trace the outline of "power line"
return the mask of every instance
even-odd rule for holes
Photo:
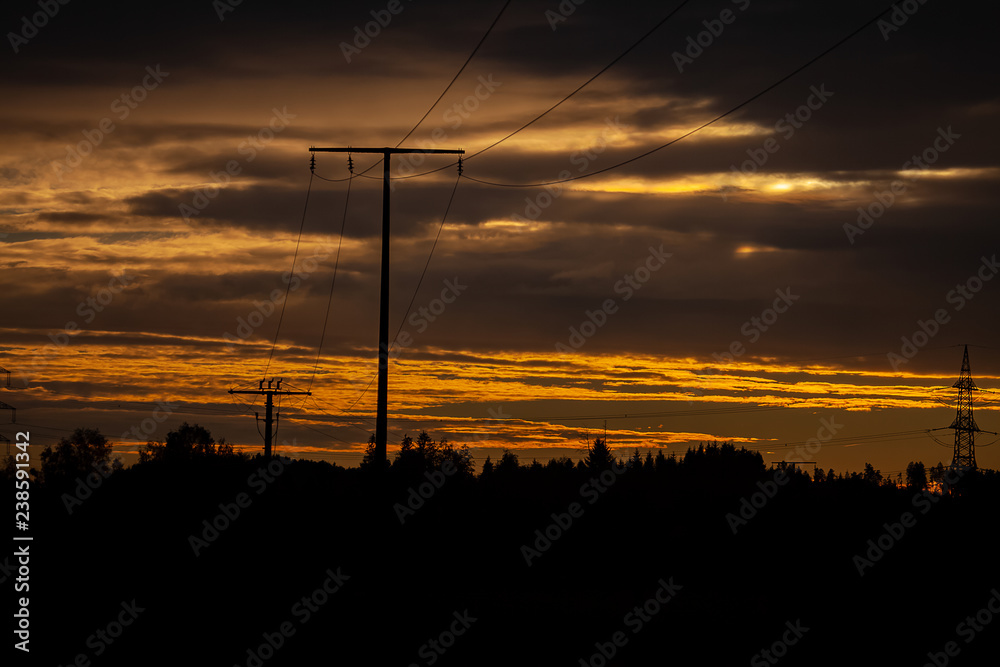
[[[889,442],[895,440],[913,439],[918,436],[928,435],[931,429],[914,429],[914,430],[891,432],[836,438],[832,438],[821,442],[822,446],[860,444],[864,444],[882,441]],[[808,440],[803,441],[795,441],[786,443],[772,444],[762,443],[760,447],[769,448],[783,448],[807,444]]]
[[[301,219],[299,232],[293,257],[291,272],[291,276],[294,276],[294,271],[304,228],[313,179],[313,174],[311,171],[307,189],[304,206]],[[273,357],[280,331],[282,322],[290,291],[292,281],[290,277],[286,284],[286,289],[273,342],[263,376],[266,377]]]
[[[442,231],[453,203],[462,174],[461,160],[458,161],[459,172],[452,190],[433,243],[430,251],[407,308],[402,318],[399,326],[390,346],[390,351],[395,345],[400,333],[405,325],[406,319],[414,303],[428,269]],[[341,412],[346,412],[352,409],[362,399],[376,379],[377,375],[373,375],[372,379],[354,402]]]
[[[893,9],[894,5],[890,5],[843,38],[788,74],[782,77],[764,89],[709,121],[672,140],[652,149],[614,165],[588,173],[563,179],[545,182],[516,184],[493,182],[466,176],[464,177],[478,183],[499,187],[514,187],[518,188],[533,187],[541,187],[558,184],[591,177],[616,169],[648,156],[672,145],[727,117],[756,100],[807,68],[845,43],[870,25],[878,21],[882,15]],[[480,151],[469,156],[470,160],[484,151]]]
[[[396,145],[397,148],[420,126],[451,88],[468,65],[492,31],[510,4],[510,0],[507,0],[486,31],[460,68],[437,98],[418,121]],[[382,159],[380,159],[357,175],[358,176],[375,180],[382,180],[378,177],[367,176],[368,172],[381,164]],[[347,179],[330,179],[318,177],[322,180],[330,182],[341,182]],[[445,167],[453,166],[454,163]]]
[[[348,184],[340,233],[336,255],[332,281],[326,310],[315,362],[312,375],[310,378],[308,390],[311,390],[317,371],[324,341],[330,313],[334,291],[339,265],[339,260],[346,224],[353,178],[348,181]]]
[[[735,414],[751,412],[761,412],[792,409],[788,406],[743,406],[741,407],[719,408],[710,408],[690,410],[648,412],[569,416],[546,418],[520,419],[520,421],[541,422],[549,422],[588,420],[625,419],[656,416],[671,416],[675,417],[696,416],[719,414]]]
[[[608,70],[638,46],[679,11],[690,0],[683,0],[678,6],[614,59],[591,77],[559,101],[528,122],[486,147],[470,155],[466,159],[477,156],[497,146],[540,120],[552,111],[566,102]],[[420,177],[435,173],[454,165],[454,163],[439,168],[411,175],[393,177],[393,180],[401,180]]]
[[[441,100],[466,68],[492,31],[511,2],[507,0],[487,30],[463,64],[455,75],[435,101],[420,119],[400,141],[395,145],[398,147],[419,127]]]
[[[530,121],[507,135],[486,147],[468,156],[467,160],[473,158],[497,146],[543,118],[549,113],[566,102],[608,70],[637,47],[671,18],[690,1],[683,0],[673,10],[651,28],[641,37],[595,74],[551,107],[547,109]]]

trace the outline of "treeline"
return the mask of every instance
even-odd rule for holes
[[[521,481],[545,475],[564,476],[574,470],[579,476],[614,468],[643,479],[676,477],[683,474],[697,478],[710,472],[715,484],[762,476],[766,468],[759,452],[725,442],[704,443],[690,448],[680,457],[662,450],[641,452],[637,447],[625,456],[616,454],[601,437],[587,444],[587,455],[575,462],[568,457],[552,458],[544,464],[536,459],[523,463],[517,451],[505,448],[496,462],[488,455],[479,469],[468,447],[454,445],[444,438],[437,442],[424,430],[414,439],[407,434],[400,442],[400,449],[385,465],[387,476],[398,481],[412,481],[428,471],[449,468],[449,476],[466,481],[476,479],[485,482]],[[98,429],[78,428],[71,435],[44,449],[31,472],[36,482],[52,488],[61,487],[96,474],[105,477],[124,468],[120,458],[114,457],[110,441]],[[140,449],[137,465],[153,464],[183,466],[214,462],[247,462],[254,458],[237,450],[223,438],[217,442],[208,429],[185,422],[162,441],[150,441]],[[928,469],[923,462],[911,462],[895,480],[866,463],[862,471],[836,473],[833,469],[806,469],[792,462],[777,462],[772,468],[785,471],[790,477],[821,483],[847,483],[920,489],[945,484],[949,467],[940,462]],[[359,467],[352,474],[369,475],[376,472],[373,435]],[[8,456],[2,468],[6,477],[14,478],[15,457]],[[335,470],[352,471],[333,464],[321,464]],[[977,476],[992,476],[992,471],[978,471]]]
[[[660,451],[618,453],[598,438],[582,460],[524,461],[511,449],[478,465],[467,448],[420,433],[404,440],[384,471],[375,469],[372,447],[360,468],[241,453],[200,426],[186,423],[141,449],[139,462],[126,468],[116,463],[108,440],[95,429],[80,429],[38,455],[32,491],[32,622],[38,629],[38,657],[47,664],[208,664],[268,667],[314,663],[432,665],[747,664],[778,643],[789,626],[807,628],[780,664],[921,664],[955,637],[956,622],[979,611],[998,584],[989,554],[1000,483],[991,470],[956,476],[944,466],[911,465],[903,487],[870,466],[860,473],[812,472],[787,463],[768,468],[759,453],[730,443],[704,443],[676,457]],[[114,623],[126,605],[145,610],[110,644],[91,643],[90,637]],[[961,650],[968,663],[997,653],[992,627]],[[960,571],[961,585],[947,583]]]

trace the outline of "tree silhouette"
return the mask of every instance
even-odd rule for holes
[[[421,453],[417,451],[412,437],[405,433],[400,444],[400,449],[393,461],[392,460],[391,468],[394,472],[406,475],[417,475],[426,468]]]
[[[597,471],[609,469],[615,462],[615,458],[612,452],[608,447],[605,440],[599,438],[595,438],[593,445],[588,448],[588,454],[585,460],[585,464],[588,469],[592,471]]]
[[[440,468],[446,461],[450,462],[461,477],[474,477],[474,461],[468,446],[464,445],[457,449],[445,439],[436,443],[426,431],[420,431],[416,441],[406,434],[401,441],[400,450],[392,464],[392,470],[404,475],[419,475],[431,470]],[[370,442],[369,449],[373,451],[374,444]]]
[[[906,480],[907,486],[920,490],[924,489],[928,483],[927,475],[925,467],[922,462],[911,462],[907,465],[906,472]]]
[[[502,475],[506,475],[517,474],[520,468],[518,455],[508,448],[504,448],[502,455],[495,467],[495,473]]]
[[[375,436],[373,433],[370,437],[359,466],[361,470],[369,471],[377,469],[376,458]],[[390,465],[389,460],[384,460],[383,465],[385,469],[389,469]]]
[[[494,470],[494,465],[489,455],[484,462],[482,470],[480,474],[480,478],[489,478],[493,476]]]
[[[419,457],[427,467],[436,467],[440,457],[438,446],[426,431],[421,431],[418,435],[415,449]]]
[[[223,438],[217,445],[209,430],[197,424],[191,425],[185,422],[176,430],[168,433],[165,442],[149,442],[139,454],[139,463],[158,461],[178,462],[215,456],[222,456],[227,457],[236,456],[232,446],[226,443]]]
[[[455,468],[458,476],[465,477],[475,477],[475,464],[474,459],[468,446],[463,445],[457,449],[452,445],[446,439],[442,438],[438,445],[439,451],[440,466],[446,461],[450,461]]]
[[[666,473],[668,469],[676,468],[677,462],[675,455],[673,454],[668,458],[664,453],[662,449],[659,449],[655,458],[655,470],[660,474]]]
[[[106,437],[97,429],[76,428],[71,436],[62,438],[54,447],[46,447],[40,455],[41,467],[39,471],[39,481],[45,484],[63,484],[92,473],[96,470],[106,472],[110,466],[109,461],[112,451],[112,446]],[[121,468],[120,461],[116,459],[113,467]]]
[[[862,475],[862,479],[867,483],[875,485],[879,485],[883,482],[883,477],[880,471],[876,470],[870,463],[866,463]]]
[[[630,456],[627,462],[629,469],[634,470],[640,470],[642,466],[643,461],[638,447],[635,447],[632,456]]]

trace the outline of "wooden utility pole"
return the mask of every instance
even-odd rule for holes
[[[263,387],[264,379],[260,380],[258,390],[236,390],[230,389],[228,393],[233,394],[247,394],[264,395],[266,399],[265,428],[264,438],[265,442],[265,458],[270,458],[272,454],[272,445],[273,401],[273,395],[311,395],[310,391],[290,391],[281,389],[281,385],[282,379],[277,379],[276,384],[273,378],[267,381],[268,385],[267,389]]]
[[[311,147],[310,152],[357,153],[377,153],[383,155],[383,180],[380,307],[378,387],[375,444],[375,462],[377,470],[383,470],[387,459],[387,398],[389,341],[388,336],[389,281],[390,197],[391,186],[390,177],[390,156],[394,154],[464,154],[465,150],[404,148],[355,148],[347,147],[325,148]]]

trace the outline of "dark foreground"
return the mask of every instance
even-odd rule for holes
[[[994,474],[968,476],[943,497],[852,479],[815,482],[800,473],[765,470],[757,456],[726,449],[661,466],[637,466],[619,474],[562,465],[508,468],[480,478],[417,469],[389,471],[386,475],[310,462],[283,462],[223,457],[147,463],[111,474],[81,502],[68,502],[74,488],[32,487],[30,664],[61,665],[460,665],[664,665],[992,664],[1000,642],[1000,580],[995,543],[1000,482]],[[3,572],[9,600],[18,565],[13,557]],[[9,643],[16,619],[5,613]]]

